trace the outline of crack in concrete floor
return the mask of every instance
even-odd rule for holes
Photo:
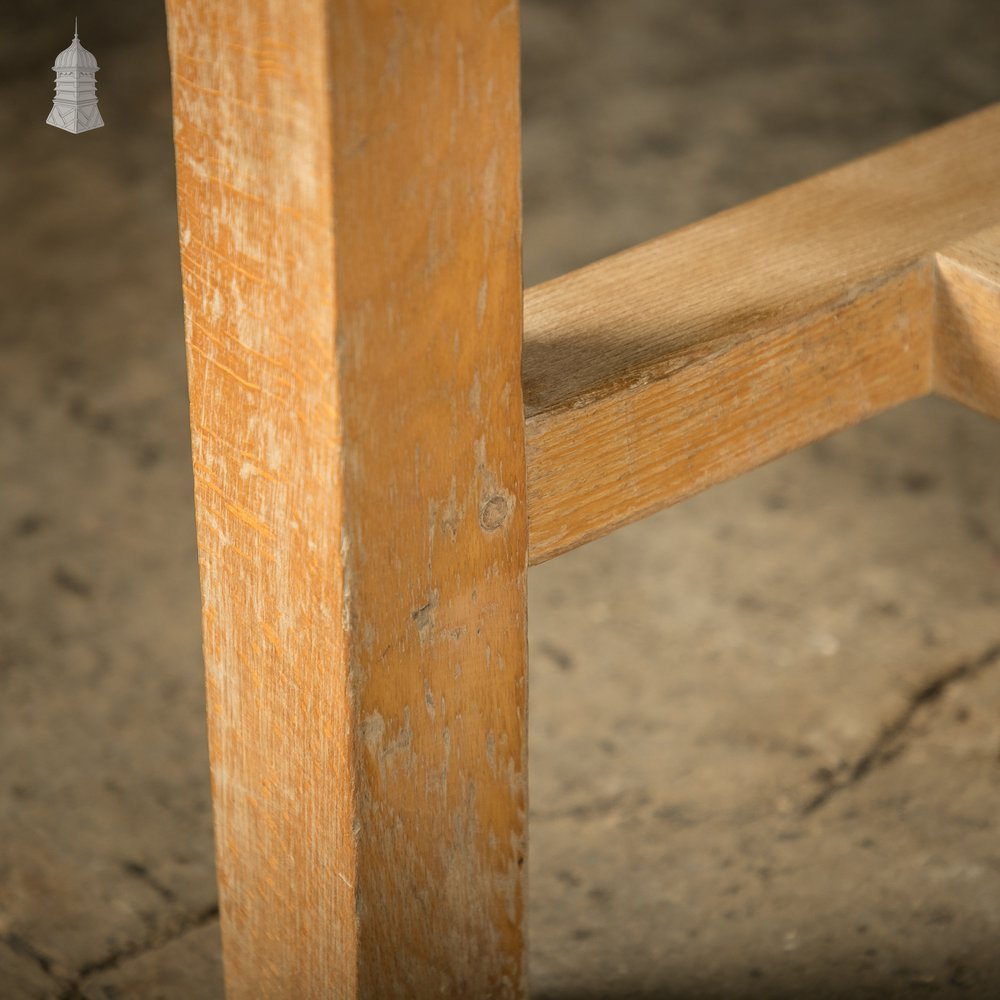
[[[834,796],[862,780],[879,767],[892,761],[904,751],[907,731],[921,709],[941,698],[950,687],[973,678],[1000,662],[1000,643],[993,643],[977,656],[954,665],[929,680],[914,692],[908,704],[896,718],[883,727],[870,746],[848,767],[843,778],[833,775],[828,778],[826,786],[801,808],[801,816],[808,816],[820,809]]]
[[[84,1000],[87,982],[91,977],[117,968],[128,961],[136,959],[179,940],[189,933],[209,925],[219,918],[218,904],[214,904],[191,914],[175,916],[161,926],[151,935],[143,940],[130,943],[100,958],[86,963],[72,976],[61,975],[55,971],[56,961],[17,934],[9,933],[0,936],[0,943],[6,944],[11,950],[35,962],[41,971],[51,978],[59,1000]]]
[[[43,952],[16,933],[5,933],[0,936],[0,942],[8,946],[12,951],[25,957],[34,962],[46,974],[52,976],[53,960]]]
[[[192,932],[210,924],[218,919],[219,911],[216,903],[196,913],[172,919],[149,938],[121,948],[99,959],[87,963],[68,981],[64,978],[57,981],[60,988],[59,1000],[84,1000],[87,982],[91,977],[117,968],[124,964],[177,941]],[[51,965],[45,971],[50,971]]]

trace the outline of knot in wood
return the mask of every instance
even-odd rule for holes
[[[496,493],[487,496],[481,505],[479,517],[481,527],[486,531],[494,531],[501,527],[508,519],[510,511],[510,504],[508,498],[502,494]]]

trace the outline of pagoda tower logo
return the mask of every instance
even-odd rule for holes
[[[102,127],[104,123],[97,104],[96,87],[96,73],[99,68],[95,56],[80,44],[75,21],[73,39],[69,47],[59,53],[52,68],[55,72],[55,98],[46,123],[73,133],[77,133]]]

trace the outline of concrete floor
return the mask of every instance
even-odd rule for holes
[[[938,400],[906,406],[531,571],[530,974],[535,999],[1000,996],[1000,425]],[[137,3],[125,22],[102,16],[116,5],[93,2],[80,37],[98,55],[103,131],[75,137],[46,126],[53,56],[69,42],[62,3],[11,5],[24,30],[0,44],[0,203],[0,1000],[51,998],[207,1000],[221,995],[199,645],[200,640],[164,26],[156,4]],[[723,0],[525,0],[525,267],[530,284],[1000,98],[1000,8],[993,1]]]

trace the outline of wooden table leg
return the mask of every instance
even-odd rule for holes
[[[521,386],[519,43],[517,4],[501,0],[244,0],[167,0],[218,865],[227,993],[232,998],[393,997],[513,997],[522,995],[526,786],[525,467]]]

